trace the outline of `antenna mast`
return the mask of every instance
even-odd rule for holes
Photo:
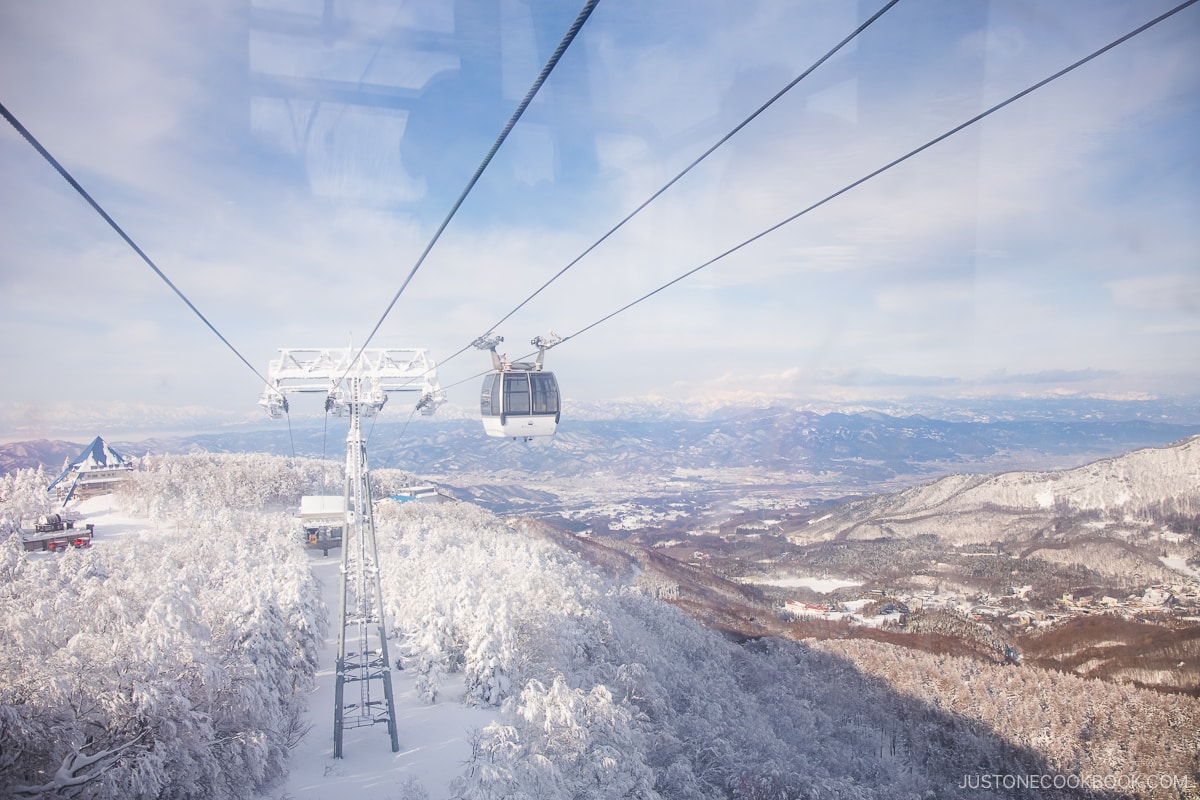
[[[436,367],[424,350],[385,348],[363,350],[356,359],[353,348],[280,349],[280,358],[269,363],[268,386],[258,403],[275,419],[287,412],[286,394],[299,392],[326,393],[326,410],[338,416],[349,416],[344,496],[343,540],[340,576],[340,615],[334,713],[334,758],[343,757],[343,729],[386,724],[394,753],[399,751],[399,744],[384,614],[366,447],[361,421],[380,412],[390,392],[421,392],[417,407],[429,415],[445,398],[437,383]],[[381,685],[383,698],[372,692],[372,685]]]

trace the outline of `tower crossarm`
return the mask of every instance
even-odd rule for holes
[[[259,402],[271,417],[281,417],[287,410],[285,395],[293,393],[325,393],[333,400],[334,411],[343,411],[347,397],[341,386],[346,378],[357,378],[361,386],[360,400],[364,403],[364,411],[369,414],[381,408],[389,392],[417,392],[423,397],[439,398],[442,394],[437,377],[436,365],[423,348],[371,348],[362,350],[356,360],[353,348],[282,348],[278,357],[269,363],[268,384]]]

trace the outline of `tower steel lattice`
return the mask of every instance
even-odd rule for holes
[[[366,444],[361,421],[380,412],[390,392],[421,392],[418,408],[430,414],[442,400],[434,363],[423,350],[384,348],[363,350],[355,361],[352,348],[337,349],[280,349],[280,358],[269,363],[268,387],[259,402],[273,418],[288,413],[287,394],[298,392],[325,392],[327,412],[349,417],[344,492],[344,513],[340,578],[339,627],[334,716],[334,758],[343,757],[344,730],[385,724],[395,753],[400,749],[393,695],[387,629],[384,614]]]

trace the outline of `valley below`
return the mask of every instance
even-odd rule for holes
[[[702,621],[735,636],[878,640],[938,653],[966,654],[993,664],[1026,664],[1175,693],[1200,694],[1200,438],[1166,447],[1146,449],[1070,469],[953,475],[922,482],[908,475],[861,497],[825,498],[819,483],[788,484],[779,474],[753,469],[678,470],[664,480],[631,474],[622,484],[624,499],[598,479],[548,478],[538,488],[518,493],[492,483],[445,485],[446,493],[487,506],[510,518],[536,517],[544,525],[636,559],[643,583]]]

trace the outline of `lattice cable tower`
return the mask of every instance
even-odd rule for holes
[[[280,349],[280,358],[269,363],[268,386],[258,403],[275,419],[288,413],[287,393],[326,393],[326,411],[349,418],[344,494],[342,552],[340,576],[339,628],[334,717],[334,758],[343,757],[343,730],[386,724],[393,752],[400,750],[393,694],[367,456],[361,420],[379,413],[391,392],[420,392],[417,408],[430,415],[445,398],[437,382],[435,365],[424,350],[387,348],[364,349],[356,358],[353,348]]]

